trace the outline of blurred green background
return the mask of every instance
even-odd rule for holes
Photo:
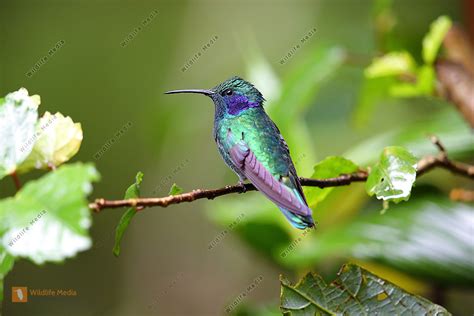
[[[438,117],[449,120],[446,133],[430,123],[428,130],[448,136],[446,146],[453,149],[455,157],[472,159],[472,148],[457,144],[456,129],[470,133],[450,104],[431,98],[383,100],[359,127],[354,121],[354,114],[363,82],[363,70],[382,44],[377,39],[373,1],[129,1],[43,1],[1,0],[0,8],[0,96],[24,86],[32,94],[41,94],[40,113],[61,111],[83,125],[84,139],[75,161],[94,161],[102,177],[91,197],[121,198],[139,169],[145,173],[142,196],[163,196],[175,182],[186,190],[219,187],[237,182],[236,176],[221,161],[212,138],[213,106],[207,98],[196,96],[164,96],[163,91],[182,88],[209,88],[233,75],[239,75],[255,83],[269,101],[269,111],[288,140],[300,176],[310,176],[313,164],[329,155],[344,155],[363,165],[373,161],[385,145],[400,144],[422,149],[419,153],[435,152],[426,137],[425,123]],[[218,315],[258,276],[265,278],[238,308],[265,304],[275,311],[279,297],[279,274],[298,276],[311,266],[331,280],[341,263],[354,256],[346,255],[306,259],[294,259],[298,264],[275,259],[275,255],[298,234],[284,222],[278,210],[256,192],[243,195],[230,195],[214,201],[205,200],[164,208],[151,208],[136,216],[125,237],[120,258],[112,256],[113,233],[123,210],[107,210],[93,217],[92,235],[95,247],[60,265],[49,264],[39,267],[25,260],[19,261],[6,279],[4,315]],[[425,0],[419,1],[395,0],[392,9],[397,22],[383,44],[388,49],[405,48],[420,60],[421,41],[431,22],[440,15],[447,15],[460,24],[473,25],[462,1]],[[441,286],[444,305],[455,314],[470,315],[474,312],[472,287],[431,285],[429,273],[407,273],[408,267],[361,262],[410,291],[436,299]],[[358,214],[376,214],[383,206],[363,193],[363,184],[354,184],[350,189],[335,189],[314,213],[323,233],[326,228],[358,218]],[[472,183],[440,170],[424,177],[415,190],[414,197],[433,193],[446,196],[452,187],[472,187]],[[33,288],[73,288],[79,296],[70,298],[34,297],[26,304],[12,304],[9,299],[11,286],[27,286]],[[66,43],[30,79],[25,74],[61,39]],[[398,128],[411,129],[417,136],[405,134],[357,148],[362,142]],[[132,126],[97,160],[93,156],[129,121]],[[208,246],[243,212],[245,216],[238,228],[227,234],[209,251]],[[124,46],[120,43],[155,10],[159,13]],[[0,182],[0,197],[13,195],[15,190],[10,178]],[[299,49],[293,49],[313,28],[315,32]],[[309,77],[307,90],[296,78]],[[22,177],[23,181],[40,176],[40,172]],[[216,36],[216,40],[204,52],[201,48]],[[291,56],[283,65],[280,61],[291,52]],[[474,253],[465,254],[474,261]]]

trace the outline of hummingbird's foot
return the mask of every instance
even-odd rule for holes
[[[244,193],[248,190],[247,189],[244,182],[243,181],[239,181],[237,185],[241,187],[241,192],[238,193]]]

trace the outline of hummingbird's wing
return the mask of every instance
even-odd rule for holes
[[[291,161],[290,162],[289,167],[289,179],[291,182],[293,186],[298,192],[300,196],[304,201],[304,202],[307,206],[307,202],[298,176],[294,165],[292,161]],[[274,128],[277,130],[280,137],[281,142],[284,147],[288,157],[291,159],[289,147],[281,134],[277,126],[272,121]]]
[[[278,206],[294,226],[298,228],[303,229],[314,225],[311,214],[311,210],[307,205],[293,165],[291,164],[288,175],[276,177],[258,160],[255,154],[250,148],[243,138],[230,148],[229,153],[230,158],[236,168],[250,180],[255,186],[259,190]],[[228,137],[233,137],[229,130]]]

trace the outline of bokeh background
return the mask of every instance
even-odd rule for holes
[[[0,96],[24,86],[32,94],[42,95],[40,111],[61,112],[82,124],[84,139],[75,161],[94,161],[102,177],[90,197],[121,198],[139,170],[144,172],[142,196],[164,196],[174,182],[186,190],[198,188],[215,188],[236,182],[236,177],[221,161],[212,138],[213,106],[209,99],[195,95],[165,96],[163,91],[182,88],[209,88],[233,75],[239,75],[255,83],[269,101],[269,110],[288,139],[299,174],[310,177],[313,164],[330,155],[346,155],[363,165],[377,158],[383,145],[405,144],[422,149],[420,153],[435,152],[426,137],[425,121],[449,118],[440,132],[431,124],[432,132],[451,135],[446,146],[455,148],[454,157],[472,160],[472,149],[456,145],[456,135],[450,127],[468,133],[468,127],[448,103],[432,98],[382,100],[371,113],[355,121],[363,79],[363,69],[382,45],[391,49],[405,48],[420,60],[421,41],[431,22],[443,14],[473,30],[473,16],[467,1],[442,0],[394,1],[392,9],[396,24],[384,40],[380,40],[374,14],[374,1],[79,1],[43,1],[1,0],[0,5]],[[123,210],[107,210],[93,217],[93,248],[62,264],[49,264],[39,267],[25,260],[19,261],[6,279],[4,315],[220,315],[256,277],[263,276],[263,281],[239,305],[240,313],[254,315],[258,312],[278,314],[279,274],[295,279],[310,267],[323,274],[329,282],[341,264],[353,256],[342,251],[326,258],[309,259],[300,264],[285,263],[273,247],[287,243],[298,236],[274,207],[256,192],[243,195],[230,195],[214,201],[205,200],[164,208],[151,208],[136,216],[125,236],[120,257],[112,256],[114,230]],[[357,260],[363,265],[409,290],[437,301],[458,315],[473,315],[473,289],[453,282],[446,284],[423,274],[378,262]],[[357,219],[360,214],[379,212],[381,203],[366,196],[360,183],[347,188],[336,189],[314,214],[322,229]],[[429,175],[416,187],[414,196],[447,196],[453,186],[470,187],[472,183],[437,170]],[[28,304],[12,304],[9,300],[10,286],[27,286],[33,288],[73,288],[79,296],[68,298],[32,298]],[[66,43],[30,78],[25,74],[61,39]],[[404,126],[407,132],[398,138],[370,142],[375,137]],[[98,160],[93,157],[126,124],[131,125]],[[14,189],[10,178],[0,182],[0,197],[14,195]],[[228,225],[243,213],[245,218],[229,231]],[[328,247],[349,242],[347,235]],[[23,181],[40,176],[40,172],[22,177]],[[309,34],[309,40],[295,49],[300,40]],[[303,241],[319,242],[314,236]],[[135,36],[122,44],[131,32]],[[141,22],[152,15],[145,27]],[[211,250],[208,245],[218,238]],[[266,221],[267,213],[275,219]],[[387,253],[397,250],[387,246]]]

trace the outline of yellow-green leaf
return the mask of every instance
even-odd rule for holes
[[[434,21],[431,25],[430,30],[425,36],[422,43],[423,48],[422,53],[423,59],[425,63],[431,65],[436,58],[437,53],[439,49],[446,34],[451,27],[452,23],[450,19],[446,16],[441,16]]]
[[[169,191],[169,195],[177,195],[183,192],[183,189],[180,187],[175,183],[174,183],[170,189]]]
[[[374,59],[372,63],[365,69],[364,73],[367,78],[373,78],[387,76],[391,76],[405,74],[412,74],[415,72],[416,66],[415,62],[413,58],[409,53],[405,51],[399,52],[392,52],[388,53],[383,56]]]
[[[358,171],[358,166],[353,163],[353,162],[342,157],[335,156],[331,156],[318,163],[314,167],[314,171],[311,178],[318,179],[324,179],[336,177],[343,174],[349,174]],[[305,195],[307,199],[308,203],[310,207],[314,207],[320,202],[325,199],[330,192],[334,189],[333,187],[325,188],[309,187],[305,187]]]
[[[25,172],[35,168],[42,169],[57,167],[70,159],[78,152],[83,138],[82,128],[80,123],[74,123],[70,117],[65,117],[60,113],[53,114],[46,112],[40,119],[36,127],[36,141],[32,151],[23,164],[18,168],[20,172]]]

